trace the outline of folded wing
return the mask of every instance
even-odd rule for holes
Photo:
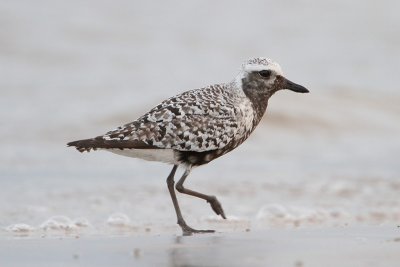
[[[227,145],[235,136],[238,130],[237,117],[239,111],[235,104],[231,102],[232,98],[227,95],[230,93],[223,89],[219,84],[202,89],[192,90],[166,100],[135,121],[127,124],[96,138],[78,141],[67,144],[76,146],[78,150],[82,151],[99,148],[121,148],[149,149],[156,148],[173,149],[181,151],[189,151],[202,152],[212,150],[220,149]]]

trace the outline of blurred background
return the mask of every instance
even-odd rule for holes
[[[194,170],[187,182],[187,187],[219,197],[229,220],[221,221],[204,201],[180,195],[180,203],[188,223],[196,227],[207,225],[223,231],[280,227],[336,226],[395,223],[400,221],[400,105],[399,80],[400,58],[399,1],[298,1],[127,1],[14,1],[0,0],[0,226],[2,235],[17,234],[78,233],[107,234],[140,232],[177,231],[174,212],[165,181],[171,166],[118,156],[105,152],[81,154],[65,145],[69,141],[96,136],[135,119],[164,99],[181,92],[214,83],[229,82],[235,77],[243,61],[250,57],[269,57],[280,63],[287,78],[308,88],[312,93],[305,95],[287,91],[278,93],[270,100],[267,114],[252,136],[237,150],[203,167]]]

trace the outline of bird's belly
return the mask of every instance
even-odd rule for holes
[[[177,161],[173,150],[171,149],[116,149],[104,149],[104,150],[120,155],[130,157],[137,158],[149,161],[154,161],[167,163],[172,164],[177,164]]]

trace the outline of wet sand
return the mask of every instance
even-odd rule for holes
[[[0,148],[0,267],[21,266],[286,266],[399,266],[400,258],[400,168],[399,159],[400,151],[399,36],[396,30],[400,22],[397,12],[398,1],[358,1],[271,2],[256,0],[246,4],[229,1],[102,2],[96,1],[0,1],[1,28],[0,33]],[[104,152],[81,154],[64,146],[68,141],[95,136],[135,119],[165,98],[186,90],[233,79],[242,61],[253,56],[266,56],[278,61],[288,78],[309,88],[310,94],[302,95],[281,91],[271,98],[266,116],[249,139],[235,151],[193,172],[187,182],[187,187],[218,196],[229,219],[220,220],[205,202],[182,195],[178,196],[185,219],[192,227],[218,229],[217,234],[181,237],[165,182],[171,166],[121,157]]]
[[[304,267],[337,266],[345,267],[364,266],[384,267],[397,266],[400,261],[400,227],[393,226],[346,227],[303,229],[275,229],[259,231],[207,234],[192,236],[183,236],[167,234],[157,235],[143,235],[119,237],[72,237],[33,239],[28,238],[4,240],[0,240],[0,266],[20,267],[89,266],[168,266],[172,267],[187,266],[272,266]]]

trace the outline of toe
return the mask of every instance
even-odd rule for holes
[[[210,204],[213,210],[216,214],[221,216],[222,218],[226,219],[226,217],[223,209],[222,206],[215,196],[210,200],[208,201]]]
[[[185,224],[184,225],[180,225],[182,229],[183,235],[187,236],[198,233],[213,233],[216,231],[214,230],[200,230],[194,229],[189,226]]]

